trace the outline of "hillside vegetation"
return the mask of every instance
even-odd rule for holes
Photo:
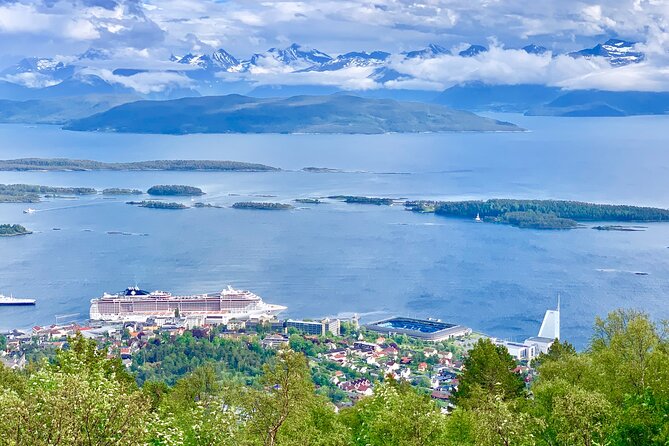
[[[596,322],[591,343],[586,351],[578,354],[568,342],[558,342],[536,360],[539,376],[528,388],[516,371],[516,363],[504,348],[482,338],[467,355],[455,400],[457,407],[449,414],[442,413],[436,403],[406,382],[387,379],[375,386],[374,396],[364,397],[351,407],[335,412],[330,402],[316,391],[305,354],[286,349],[271,354],[249,340],[197,339],[189,334],[160,340],[144,360],[154,360],[170,369],[196,367],[179,380],[164,382],[159,369],[142,369],[141,387],[117,358],[111,358],[93,342],[79,335],[69,340],[67,349],[58,351],[53,359],[31,364],[24,372],[0,367],[0,438],[5,446],[88,445],[137,446],[151,445],[172,446],[232,445],[265,446],[311,445],[336,446],[487,446],[508,445],[525,446],[666,445],[669,440],[669,343],[665,326],[656,326],[645,313],[621,309]]]

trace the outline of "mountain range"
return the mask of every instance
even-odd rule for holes
[[[257,97],[289,97],[299,95],[324,95],[343,93],[369,98],[435,103],[469,111],[500,111],[559,116],[622,116],[632,114],[667,113],[666,95],[662,93],[628,94],[585,90],[578,93],[538,84],[495,85],[478,82],[463,82],[442,92],[418,88],[398,88],[396,83],[414,79],[407,68],[419,62],[447,56],[466,59],[483,57],[490,50],[482,45],[472,45],[455,52],[434,43],[422,49],[393,54],[382,51],[353,51],[334,56],[295,43],[285,48],[273,48],[241,60],[222,48],[208,54],[188,54],[169,57],[172,67],[157,69],[119,67],[106,74],[94,69],[100,62],[109,60],[111,55],[104,49],[91,49],[77,56],[54,58],[26,58],[0,72],[0,112],[0,122],[45,122],[60,123],[105,110],[121,101],[129,102],[143,99],[166,100],[190,97],[241,94]],[[603,58],[614,68],[643,62],[646,55],[637,50],[634,42],[610,39],[593,47],[562,54],[575,58]],[[358,89],[313,81],[313,77],[332,76],[342,79],[349,79],[349,68],[368,83],[365,87]],[[556,57],[560,53],[535,44],[530,44],[518,49],[529,54]],[[277,84],[255,83],[257,76],[277,72],[282,74]],[[160,84],[160,88],[140,88],[141,83],[154,78],[174,80]],[[570,101],[555,101],[566,94]],[[73,98],[59,105],[58,98]],[[286,81],[294,76],[299,82]],[[633,97],[645,99],[636,102]]]
[[[324,73],[353,68],[369,68],[368,78],[382,88],[386,82],[412,79],[411,73],[397,71],[397,62],[410,65],[416,60],[432,59],[448,55],[466,58],[476,57],[487,52],[487,47],[475,44],[453,54],[445,47],[430,43],[426,48],[394,54],[382,51],[353,51],[334,56],[294,43],[285,48],[272,48],[262,53],[253,54],[250,58],[242,60],[222,48],[208,54],[194,53],[169,57],[174,68],[149,70],[132,67],[118,67],[112,72],[118,78],[108,79],[95,70],[96,63],[111,58],[107,50],[91,49],[77,56],[54,58],[28,57],[0,71],[0,99],[34,99],[55,94],[44,89],[63,83],[61,96],[67,96],[71,87],[73,95],[80,94],[78,90],[91,90],[99,95],[113,90],[108,84],[116,84],[139,96],[154,98],[168,98],[237,92],[248,93],[253,87],[253,76],[269,72],[292,73]],[[617,67],[644,61],[645,55],[635,49],[635,43],[617,39],[610,39],[593,47],[565,54],[575,58],[587,58],[600,57],[608,60],[611,66]],[[169,85],[159,90],[155,89],[149,94],[135,87],[134,76],[158,76],[164,73],[170,73],[185,80],[179,85]],[[557,56],[559,53],[538,45],[531,44],[519,49],[531,54]],[[14,88],[6,83],[29,89]],[[227,73],[238,77],[228,79]]]

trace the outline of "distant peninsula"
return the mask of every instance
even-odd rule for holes
[[[0,237],[6,237],[24,235],[31,234],[32,232],[28,230],[24,227],[20,225],[16,224],[0,224]]]
[[[58,187],[22,184],[0,184],[0,203],[34,203],[39,202],[42,195],[70,194],[73,195],[90,195],[98,193],[95,189],[83,187]]]
[[[63,158],[21,158],[19,159],[0,160],[0,171],[34,171],[38,170],[59,171],[90,171],[94,170],[135,171],[229,171],[256,172],[279,171],[280,169],[262,164],[215,160],[159,160],[121,163],[71,159]]]
[[[156,185],[148,189],[147,194],[155,196],[200,196],[205,194],[200,188],[184,185]]]
[[[148,200],[141,201],[130,201],[125,204],[128,204],[147,208],[156,209],[187,209],[188,207],[184,204],[173,202],[168,202]]]
[[[602,222],[656,222],[669,221],[669,210],[658,208],[621,205],[598,204],[573,201],[551,200],[532,200],[492,199],[484,201],[455,201],[451,202],[435,201],[406,201],[405,205],[407,209],[415,212],[428,213],[452,217],[469,218],[474,219],[478,216],[482,222],[506,223],[521,228],[546,229],[570,229],[579,227],[579,222],[593,221]]]
[[[237,202],[232,205],[233,208],[238,209],[245,209],[268,210],[285,210],[294,209],[293,205],[281,203],[261,202]]]
[[[482,117],[470,112],[455,110],[435,104],[366,98],[341,94],[325,96],[297,96],[286,98],[255,98],[233,94],[222,96],[194,97],[162,101],[140,101],[124,104],[85,118],[72,121],[65,126],[66,130],[161,134],[222,133],[256,133],[363,134],[439,132],[506,132],[524,130],[511,123]]]

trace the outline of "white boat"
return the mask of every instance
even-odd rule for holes
[[[16,298],[12,296],[5,296],[0,293],[0,306],[5,305],[35,305],[36,301],[35,299],[26,299]]]
[[[123,292],[115,294],[104,293],[102,297],[91,300],[90,313],[90,319],[94,320],[117,321],[145,321],[149,318],[174,316],[177,312],[182,317],[195,316],[222,323],[232,319],[244,319],[272,317],[285,310],[285,306],[266,303],[258,296],[250,291],[242,290],[235,290],[231,287],[219,292],[193,295],[186,295],[176,296],[164,291],[156,291],[150,292],[134,287],[129,287]]]
[[[28,214],[32,214],[36,212],[36,209],[30,208],[28,208],[24,210],[23,213]]]
[[[478,212],[475,218],[476,223],[477,222],[481,222],[483,221],[480,216]]]

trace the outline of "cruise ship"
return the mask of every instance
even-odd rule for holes
[[[211,323],[225,323],[231,319],[251,319],[276,316],[288,307],[265,303],[260,297],[250,291],[242,290],[236,290],[229,286],[222,291],[213,293],[193,295],[173,295],[169,292],[159,291],[148,292],[137,287],[129,287],[123,292],[115,294],[104,293],[102,297],[91,300],[90,319],[108,321],[129,321],[142,322],[150,318],[171,317],[177,314],[182,317],[200,317]]]
[[[0,306],[9,305],[35,305],[36,301],[35,299],[17,298],[10,296],[5,296],[0,293]]]

